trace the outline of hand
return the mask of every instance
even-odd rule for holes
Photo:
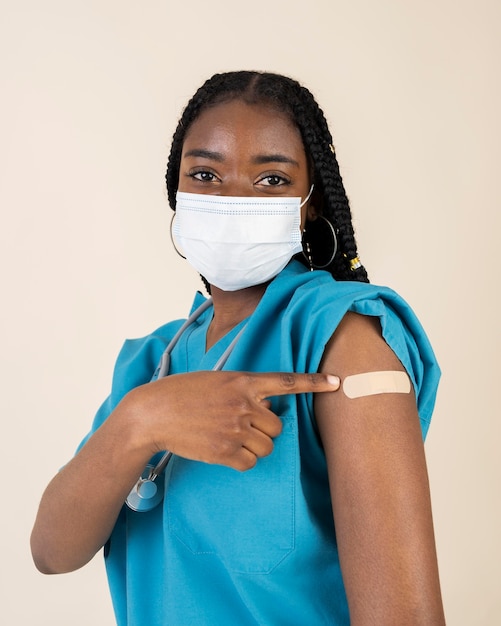
[[[37,568],[46,573],[73,571],[88,562],[109,537],[126,497],[150,457],[158,451],[167,449],[185,458],[229,466],[241,471],[252,468],[260,457],[270,454],[273,448],[272,438],[281,434],[281,420],[270,409],[269,397],[282,394],[337,391],[339,380],[326,374],[288,374],[284,373],[256,374],[236,372],[209,371],[175,375],[138,387],[128,394],[72,460],[57,474],[45,491],[32,535],[32,549]]]
[[[225,465],[241,471],[254,467],[259,457],[269,455],[273,449],[273,438],[281,434],[282,422],[270,409],[269,397],[286,394],[332,392],[339,388],[339,378],[325,374],[257,373],[217,371],[202,371],[192,373],[173,375],[140,387],[129,394],[133,399],[133,415],[152,448],[152,453],[167,449],[180,456],[208,463]]]

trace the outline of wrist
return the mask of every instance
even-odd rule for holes
[[[121,453],[129,458],[137,458],[146,463],[159,449],[152,436],[149,417],[150,413],[146,406],[145,389],[146,385],[135,388],[127,393],[107,420],[110,429],[121,443]]]

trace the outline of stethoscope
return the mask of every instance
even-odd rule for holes
[[[166,450],[156,465],[148,464],[126,499],[126,503],[129,508],[138,512],[147,512],[156,507],[163,499],[165,470],[172,457],[172,452]],[[165,349],[163,353],[158,366],[151,380],[153,381],[168,376],[170,365],[170,354],[187,328],[197,320],[213,303],[210,297],[192,313],[176,333]],[[245,327],[245,324],[233,339],[212,369],[214,371],[221,370],[231,354]]]

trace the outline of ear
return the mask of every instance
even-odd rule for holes
[[[320,214],[315,207],[314,204],[309,204],[307,207],[306,216],[306,220],[309,221],[315,221],[319,215]]]
[[[307,208],[306,217],[308,221],[315,221],[319,216],[323,215],[323,209],[324,199],[322,194],[318,190],[316,186],[315,186]]]

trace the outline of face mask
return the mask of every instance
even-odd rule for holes
[[[277,275],[287,264],[294,254],[302,251],[300,226],[301,208],[311,196],[313,185],[303,203],[299,197],[237,197],[187,193],[178,191],[176,197],[176,216],[173,226],[173,235],[176,243],[192,266],[211,284],[225,291],[233,291],[264,283]]]

